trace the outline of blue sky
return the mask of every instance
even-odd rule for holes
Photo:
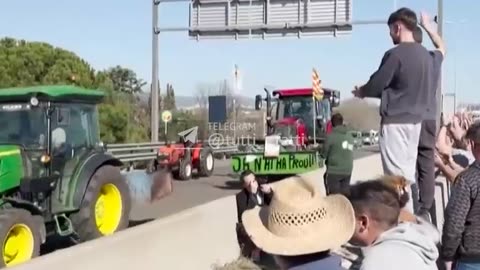
[[[364,83],[377,67],[384,51],[392,46],[386,25],[370,25],[366,26],[355,26],[351,36],[339,38],[315,38],[303,39],[196,41],[189,40],[186,33],[161,33],[160,38],[160,80],[161,86],[172,82],[178,95],[193,95],[200,83],[214,83],[226,78],[231,79],[234,63],[238,64],[243,75],[243,95],[253,95],[261,92],[265,84],[280,88],[310,86],[311,68],[316,67],[325,85],[342,90],[344,98],[350,96],[350,91],[354,85]],[[119,64],[133,69],[143,79],[151,81],[151,0],[88,0],[76,1],[54,0],[1,0],[0,5],[0,35],[46,42],[73,51],[88,61],[98,70]],[[458,97],[462,101],[480,101],[476,88],[480,83],[480,77],[477,73],[480,56],[476,47],[480,41],[476,30],[480,28],[478,13],[480,1],[457,0],[445,1],[445,19],[456,23],[445,24],[445,36],[449,51],[445,65],[445,85],[449,92],[454,88],[454,71],[456,65]],[[394,7],[394,0],[354,0],[353,20],[386,19]],[[160,26],[186,26],[188,22],[188,5],[184,3],[168,3],[160,7]],[[397,6],[408,6],[417,11],[425,10],[432,14],[436,13],[436,0],[397,0]]]

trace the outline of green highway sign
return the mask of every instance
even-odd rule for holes
[[[317,155],[317,152],[286,152],[282,153],[277,157],[272,158],[270,157],[264,157],[263,153],[245,153],[237,154],[232,156],[232,169],[234,173],[240,173],[243,171],[248,169],[259,175],[279,175],[298,174],[307,172],[321,168],[323,164]]]

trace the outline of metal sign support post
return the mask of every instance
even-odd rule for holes
[[[443,64],[440,71],[439,86],[436,94],[437,106],[437,133],[438,133],[440,129],[441,115],[444,110],[443,109],[443,87],[444,83],[443,69],[444,71]],[[437,0],[437,30],[439,35],[443,38],[443,0]]]
[[[152,71],[151,94],[151,142],[158,142],[159,138],[159,88],[158,74],[159,64],[159,58],[158,37],[159,33],[158,26],[158,7],[161,1],[157,0],[152,0]]]
[[[234,84],[233,99],[233,103],[234,109],[233,107],[234,120],[233,118],[234,124],[234,128],[233,133],[234,144],[237,144],[236,137],[236,129],[237,115],[236,100],[236,96],[238,92],[238,67],[239,66],[235,65],[234,74]]]

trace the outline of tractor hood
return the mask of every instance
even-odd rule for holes
[[[0,193],[11,189],[19,186],[20,182],[24,175],[24,167],[20,147],[16,145],[0,145]]]

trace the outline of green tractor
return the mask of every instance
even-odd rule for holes
[[[0,89],[0,240],[1,245],[0,267],[10,267],[29,260],[39,255],[41,246],[49,235],[71,236],[81,242],[112,234],[128,227],[131,197],[128,185],[122,177],[120,169],[122,162],[107,153],[99,137],[97,105],[104,97],[103,92],[85,89],[74,86],[39,86],[35,87]]]

